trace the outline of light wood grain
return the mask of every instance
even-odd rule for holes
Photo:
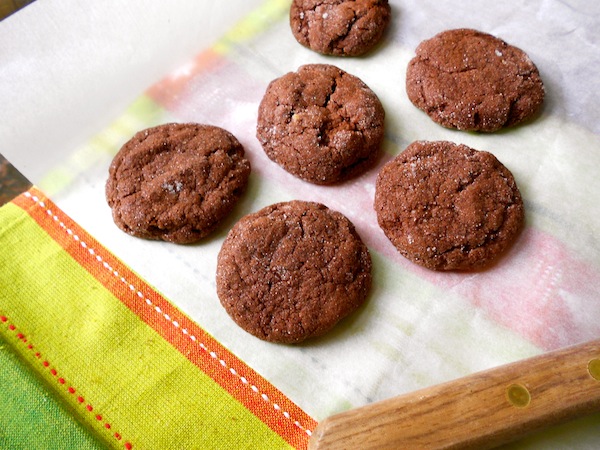
[[[453,381],[335,415],[319,423],[310,440],[309,449],[403,449],[490,448],[516,440],[540,429],[600,410],[600,351],[600,339],[486,371]]]

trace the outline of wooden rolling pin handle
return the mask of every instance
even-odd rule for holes
[[[405,449],[490,448],[519,439],[534,431],[600,410],[600,339],[475,374],[460,379],[368,405],[332,416],[319,423],[309,442],[309,449]]]

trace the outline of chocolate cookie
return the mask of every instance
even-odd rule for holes
[[[332,184],[359,174],[371,166],[377,158],[384,134],[384,110],[377,96],[358,78],[332,65],[315,64],[300,67],[297,72],[291,72],[271,82],[259,106],[257,130],[257,137],[269,158],[297,177],[316,184]]]
[[[207,125],[170,123],[138,132],[121,148],[112,161],[106,186],[106,197],[117,226],[131,235],[148,239],[158,239],[178,243],[189,243],[199,240],[215,229],[218,224],[232,209],[246,187],[250,171],[250,164],[244,156],[244,149],[234,136],[221,128]]]
[[[380,226],[393,244],[405,257],[421,265],[434,270],[465,270],[483,267],[504,251],[515,238],[524,221],[524,210],[521,196],[511,173],[490,153],[443,141],[432,142],[418,141],[408,146],[406,150],[384,166],[378,175],[374,205]]]
[[[299,43],[315,51],[323,54],[341,56],[356,56],[364,54],[376,45],[381,39],[391,17],[391,9],[387,0],[294,0],[290,9],[290,25],[294,36]]]
[[[263,340],[284,343],[295,343],[326,333],[340,320],[355,310],[364,302],[371,284],[371,260],[368,250],[356,232],[352,223],[340,213],[331,210],[321,204],[301,201],[292,201],[271,205],[241,219],[228,234],[219,253],[216,279],[218,296],[226,311],[241,328]]]
[[[407,68],[406,85],[408,96],[413,104],[425,112],[436,122],[445,127],[474,131],[491,132],[520,123],[534,115],[542,105],[544,97],[544,87],[537,68],[523,51],[489,34],[469,29],[457,29],[443,32],[421,43],[416,50],[416,57],[411,60]]]

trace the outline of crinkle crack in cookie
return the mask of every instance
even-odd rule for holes
[[[290,9],[290,24],[293,35],[299,43],[319,53],[338,56],[356,56],[364,54],[374,47],[381,39],[390,21],[391,9],[387,0],[294,0]]]
[[[257,137],[269,158],[297,177],[316,184],[331,184],[345,180],[363,172],[372,166],[379,154],[379,150],[384,136],[384,124],[385,112],[377,96],[358,78],[332,65],[314,64],[300,67],[297,72],[291,72],[271,82],[259,106],[257,125]]]
[[[116,154],[109,169],[109,176],[106,186],[106,198],[112,211],[114,221],[119,228],[133,236],[149,239],[158,239],[183,244],[195,242],[209,234],[232,209],[246,187],[251,169],[242,146],[232,134],[215,126],[195,124],[179,124],[171,123],[138,132]]]
[[[226,238],[219,253],[216,278],[218,295],[222,304],[230,316],[242,329],[263,340],[282,343],[295,343],[326,333],[343,318],[358,308],[365,300],[371,285],[371,260],[368,250],[356,232],[352,223],[340,213],[331,210],[321,204],[301,201],[292,201],[272,205],[242,218],[232,229]]]
[[[544,87],[537,68],[528,56],[521,50],[489,34],[469,29],[457,29],[443,32],[421,43],[416,50],[416,57],[411,60],[407,68],[406,87],[408,96],[414,105],[425,112],[436,122],[445,127],[471,131],[491,132],[520,123],[533,116],[540,108],[544,99]]]
[[[408,146],[405,151],[384,166],[378,175],[374,205],[380,226],[390,240],[403,256],[414,262],[433,270],[466,270],[480,268],[491,262],[513,242],[524,221],[524,209],[522,199],[512,174],[490,153],[443,141],[417,141]]]

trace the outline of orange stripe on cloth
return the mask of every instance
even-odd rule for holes
[[[281,392],[202,329],[146,283],[90,235],[81,228],[35,187],[12,202],[25,211],[62,247],[84,268],[134,313],[202,371],[216,382],[294,448],[306,448],[311,431],[317,425],[315,421]]]
[[[187,88],[190,81],[196,75],[204,70],[210,70],[223,64],[225,60],[211,48],[198,55],[181,70],[170,75],[150,87],[147,92],[150,97],[162,106],[168,109],[173,109],[182,96],[182,91]]]

